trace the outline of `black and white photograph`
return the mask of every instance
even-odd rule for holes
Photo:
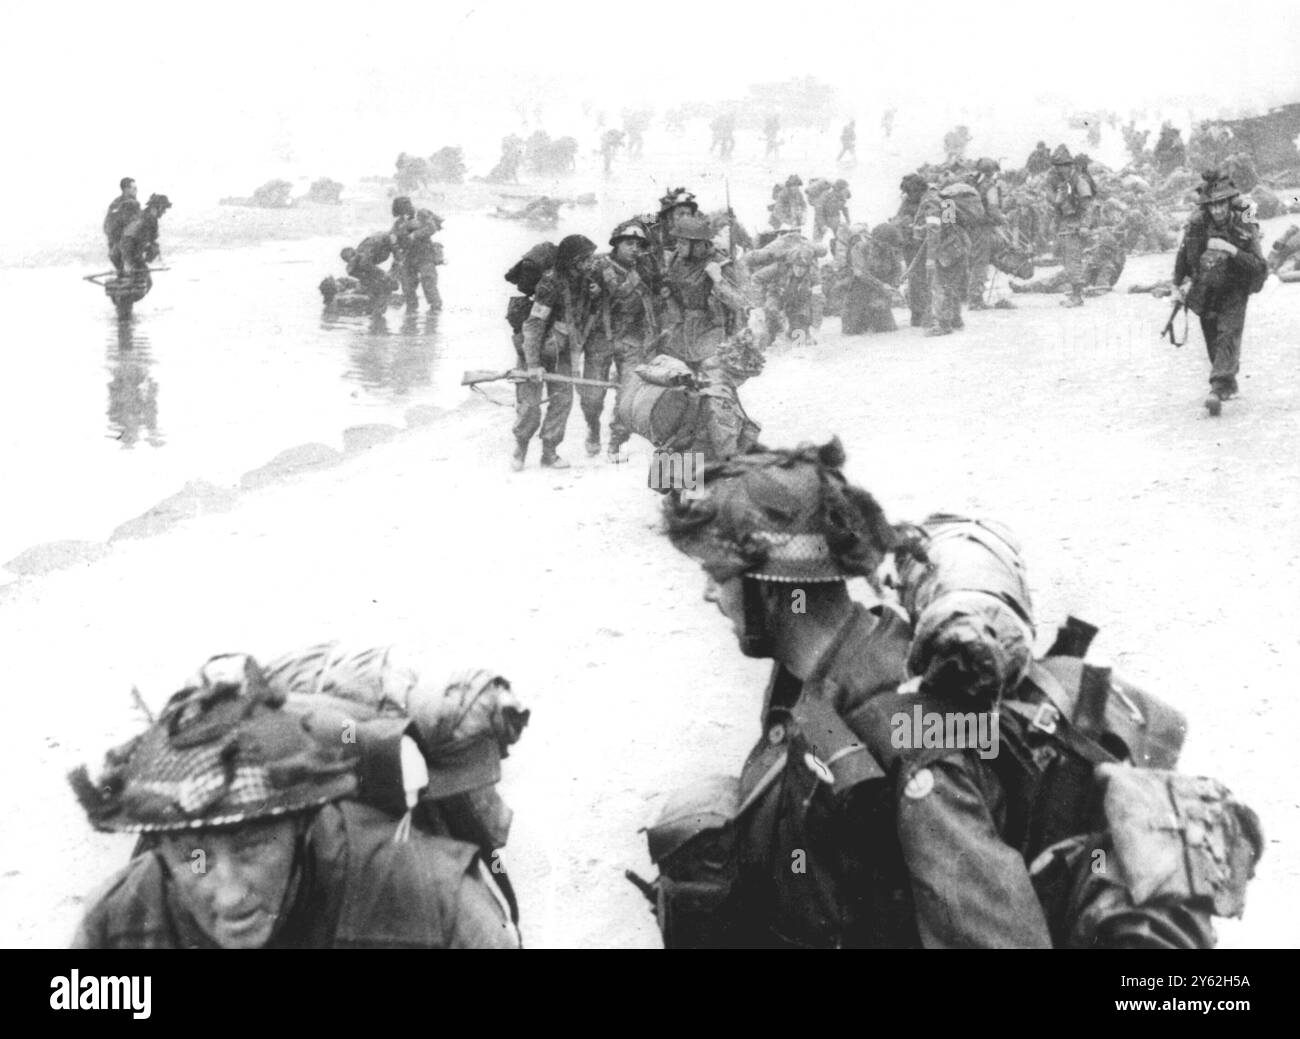
[[[177,5],[173,3],[8,5],[0,45],[5,98],[0,294],[6,361],[0,387],[0,633],[7,683],[0,820],[0,946],[17,949],[1289,949],[1300,945],[1300,810],[1294,787],[1300,656],[1300,10],[1291,0],[875,5],[838,1],[665,6],[591,0]],[[52,1009],[105,1008],[111,986],[75,973],[52,982]],[[1176,993],[1220,1014],[1249,1007],[1250,988]]]

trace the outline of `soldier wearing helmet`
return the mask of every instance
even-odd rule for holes
[[[1220,414],[1223,402],[1237,395],[1242,334],[1249,295],[1259,291],[1268,277],[1268,265],[1263,255],[1258,224],[1251,220],[1249,210],[1237,204],[1240,194],[1234,182],[1219,169],[1204,172],[1197,211],[1188,222],[1177,253],[1174,274],[1175,296],[1199,317],[1211,365],[1210,390],[1203,404],[1212,417]]]
[[[904,540],[871,494],[847,482],[838,439],[825,446],[754,452],[705,468],[703,497],[671,496],[665,503],[666,530],[675,547],[700,562],[706,574],[705,597],[730,621],[743,655],[774,660],[763,709],[763,731],[734,785],[718,790],[720,814],[732,820],[727,851],[736,883],[710,900],[718,907],[713,929],[727,945],[774,947],[1050,947],[1050,937],[1023,859],[1002,839],[996,806],[985,799],[993,772],[974,749],[921,750],[891,741],[892,717],[900,711],[972,710],[972,701],[954,702],[947,677],[962,654],[962,636],[951,629],[914,654],[911,624],[884,603],[868,608],[850,598],[847,582],[858,577],[879,589],[877,572]],[[682,852],[690,840],[655,849],[663,831],[651,827],[651,846],[660,868],[667,945],[692,943],[691,903],[672,904],[675,890],[699,881]],[[993,682],[1015,679],[1014,641],[982,670]],[[920,690],[905,697],[895,692],[912,667]],[[918,588],[921,614],[938,600],[930,588]],[[1008,634],[1024,632],[1021,626],[999,617]],[[953,625],[956,611],[941,611]]]
[[[551,468],[568,468],[569,463],[558,455],[557,448],[564,436],[573,397],[572,383],[554,382],[549,384],[545,420],[541,417],[543,373],[574,375],[574,355],[582,352],[592,319],[592,300],[597,292],[589,274],[596,245],[583,235],[569,235],[559,242],[553,267],[546,271],[538,282],[529,314],[523,325],[521,350],[529,379],[517,386],[517,418],[513,432],[516,444],[512,465],[516,471],[524,467],[529,441],[539,430],[543,447],[540,465]]]
[[[142,210],[137,198],[138,190],[135,180],[129,177],[125,177],[120,180],[120,195],[110,203],[104,219],[103,228],[107,241],[110,259],[120,277],[124,271],[119,245],[123,230]]]
[[[807,217],[808,203],[802,189],[802,179],[796,174],[791,174],[779,191],[771,208],[770,222],[772,227],[779,228],[790,225],[801,229]]]
[[[596,317],[584,351],[583,376],[590,379],[609,380],[612,371],[619,386],[610,423],[607,456],[610,461],[619,463],[623,446],[632,435],[619,418],[623,382],[632,365],[641,363],[658,336],[654,300],[648,282],[639,269],[642,257],[650,243],[650,237],[638,220],[630,220],[615,227],[610,239],[611,252],[595,258],[591,275],[599,293],[593,301]],[[601,447],[601,420],[606,392],[604,387],[581,386],[578,391],[588,430],[585,448],[590,457],[599,454]]]
[[[821,193],[813,204],[814,224],[812,240],[819,243],[827,231],[834,234],[839,227],[850,222],[848,201],[852,196],[847,180],[839,179],[828,189]]]
[[[1008,948],[1203,948],[1213,944],[1209,913],[1239,914],[1246,880],[1261,845],[1257,819],[1210,779],[1172,780],[1165,748],[1115,742],[1109,752],[1070,720],[1070,697],[1083,698],[1080,659],[1096,629],[1071,620],[1043,661],[1033,660],[1033,614],[1026,573],[1013,535],[999,524],[939,513],[916,525],[891,525],[873,496],[846,481],[838,439],[822,447],[755,451],[704,469],[702,495],[673,494],[664,504],[666,529],[675,547],[700,562],[706,574],[705,597],[730,621],[742,654],[774,660],[764,700],[762,733],[736,780],[717,776],[671,797],[648,833],[666,946]],[[1135,858],[1127,845],[1131,837],[1160,827],[1135,788],[1165,787],[1213,833],[1184,873]],[[846,584],[857,577],[897,601],[867,607],[851,598]],[[1116,863],[1098,877],[1092,850],[1101,847]],[[993,738],[985,745],[971,734],[974,720],[985,718]],[[1125,770],[1093,776],[1093,764],[1122,762]],[[1219,861],[1209,885],[1198,874],[1211,857]],[[1144,699],[1148,721],[1155,726],[1154,700]],[[1112,820],[1129,823],[1116,839]],[[1103,795],[1122,810],[1101,809]]]
[[[425,299],[431,311],[441,310],[442,302],[438,287],[438,266],[446,262],[441,243],[434,240],[434,236],[443,226],[442,218],[427,208],[415,211],[409,199],[395,200],[394,211],[397,212],[396,201],[406,202],[393,227],[395,262],[394,271],[398,277],[407,307],[413,309],[418,307],[420,288],[424,291]]]
[[[166,195],[154,193],[150,196],[143,210],[137,213],[122,229],[117,248],[118,261],[124,275],[143,283],[146,292],[151,286],[152,280],[147,267],[160,256],[159,237],[159,221],[172,204]]]
[[[996,160],[985,157],[977,161],[973,186],[979,191],[985,214],[979,225],[971,229],[971,245],[968,305],[972,310],[986,309],[985,293],[994,246],[994,238],[1008,222],[1004,212],[1004,190],[999,176],[1000,166]],[[1004,306],[1010,306],[1009,301],[1004,301]]]
[[[898,299],[898,289],[903,271],[903,233],[895,223],[884,223],[871,230],[865,225],[853,225],[849,230],[841,276],[843,301],[842,332],[847,335],[896,331],[897,327],[891,308]]]
[[[904,237],[904,250],[903,257],[907,270],[907,301],[911,312],[910,323],[912,327],[921,327],[925,324],[931,301],[928,275],[925,267],[917,258],[925,236],[916,231],[914,226],[919,208],[929,186],[925,177],[914,171],[904,176],[900,182],[899,190],[902,197],[899,210],[892,221],[900,227]]]
[[[1070,295],[1061,305],[1072,307],[1082,306],[1085,277],[1083,265],[1084,231],[1090,224],[1091,209],[1096,197],[1096,187],[1086,168],[1080,168],[1065,145],[1061,143],[1052,154],[1052,170],[1046,185],[1047,196],[1056,213],[1057,249],[1070,285]]]
[[[741,290],[735,268],[714,244],[712,227],[707,219],[697,216],[680,219],[675,228],[676,249],[663,276],[661,319],[662,351],[686,363],[706,385],[705,394],[709,399],[708,457],[724,458],[738,452],[752,427],[739,403],[736,388],[751,373],[748,364],[735,364],[734,350],[746,340],[750,303]]]
[[[358,790],[356,745],[314,733],[304,718],[286,708],[284,691],[272,689],[257,662],[242,654],[210,659],[195,679],[170,699],[158,719],[144,733],[108,754],[102,776],[93,783],[83,767],[70,778],[95,829],[143,835],[130,862],[93,898],[74,939],[75,948],[435,948],[518,947],[518,935],[505,902],[473,844],[412,830],[404,834],[390,815],[353,799]]]

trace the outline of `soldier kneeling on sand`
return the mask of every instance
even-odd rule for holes
[[[402,786],[410,758],[396,741],[373,740],[369,728],[341,726],[326,734],[315,711],[294,710],[282,682],[274,685],[252,658],[238,654],[211,658],[188,685],[173,696],[146,732],[108,753],[102,775],[93,783],[83,767],[69,778],[95,829],[143,835],[130,862],[93,896],[73,942],[75,948],[517,948],[520,942],[510,906],[475,843],[433,833],[373,804],[389,799],[385,788]]]

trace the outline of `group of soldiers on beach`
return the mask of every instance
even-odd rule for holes
[[[1218,780],[1177,771],[1187,722],[1174,706],[1086,658],[1097,627],[1071,616],[1044,654],[1019,539],[1001,522],[949,513],[893,522],[870,490],[848,481],[842,443],[766,447],[738,395],[778,335],[813,338],[825,313],[839,313],[846,334],[895,332],[894,307],[933,337],[961,331],[964,310],[990,307],[989,268],[1024,275],[1052,235],[1065,307],[1115,283],[1124,264],[1126,224],[1083,158],[1061,146],[1048,154],[1048,170],[1005,177],[995,159],[922,168],[903,177],[899,212],[876,226],[851,221],[848,182],[790,178],[774,187],[768,229],[751,239],[728,206],[710,213],[682,186],[609,229],[607,252],[581,233],[535,244],[505,273],[516,380],[513,469],[524,469],[533,437],[541,439],[540,465],[556,470],[576,387],[586,428],[585,453],[621,463],[631,436],[704,459],[699,487],[660,487],[664,533],[704,570],[705,596],[730,624],[741,656],[772,660],[755,745],[738,771],[667,793],[646,838],[657,877],[627,876],[649,899],[666,948],[1213,948],[1213,917],[1238,917],[1265,843],[1258,817]],[[237,653],[210,658],[134,739],[110,751],[97,775],[78,770],[71,785],[94,828],[137,835],[129,861],[90,901],[74,943],[79,947],[520,947],[527,920],[502,861],[511,814],[496,790],[503,762],[530,719],[507,678],[487,669],[441,674],[397,648],[323,644],[262,661]],[[1207,170],[1178,249],[1170,292],[1200,318],[1212,364],[1210,414],[1234,395],[1246,301],[1268,275],[1300,268],[1300,231],[1286,235],[1266,260],[1252,211],[1226,172]],[[393,201],[394,227],[343,252],[355,290],[438,307],[439,217],[402,196]],[[713,126],[719,155],[734,147],[734,121]],[[849,594],[859,579],[872,591],[870,607]],[[610,388],[614,417],[601,427]]]

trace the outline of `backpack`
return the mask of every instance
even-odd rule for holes
[[[968,231],[984,227],[988,221],[982,196],[975,187],[964,183],[955,183],[938,191],[945,209],[952,205],[957,225]]]
[[[819,199],[830,191],[833,186],[831,182],[823,178],[816,177],[811,179],[805,193],[807,199],[810,204],[815,204]]]
[[[525,296],[532,296],[546,270],[554,266],[559,251],[553,243],[546,241],[536,245],[531,249],[513,266],[503,275],[506,281],[516,286],[520,293]]]

